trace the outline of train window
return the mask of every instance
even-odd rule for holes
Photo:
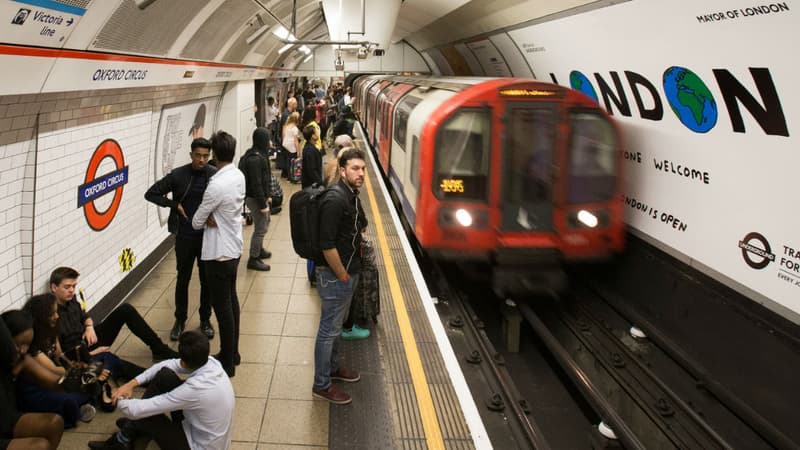
[[[570,135],[569,158],[570,176],[568,199],[570,203],[586,203],[609,200],[613,195],[616,185],[616,169],[615,160],[617,143],[613,126],[602,115],[591,112],[571,112],[570,117]]]
[[[413,96],[405,96],[395,109],[394,126],[394,136],[396,141],[404,152],[405,151],[406,143],[406,133],[408,125],[408,120],[412,111],[421,101],[421,99]]]
[[[418,136],[414,135],[412,138],[411,163],[410,170],[410,180],[413,186],[418,189],[419,187],[419,169],[420,149],[420,145]]]
[[[490,125],[491,111],[484,109],[479,110],[461,109],[448,119],[439,130],[436,137],[434,180],[433,190],[437,197],[464,200],[487,200],[488,193],[487,184],[489,169],[490,141],[491,135]]]

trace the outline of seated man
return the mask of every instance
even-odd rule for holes
[[[75,294],[79,273],[74,269],[67,267],[60,267],[51,272],[50,287],[58,302],[59,328],[59,338],[63,351],[69,355],[72,350],[81,345],[84,339],[92,355],[108,351],[124,325],[151,349],[153,360],[162,360],[176,357],[177,353],[164,343],[146,322],[132,305],[124,303],[114,310],[102,323],[95,325],[93,320],[82,307]]]
[[[153,366],[142,374],[121,387],[114,393],[113,398],[124,417],[116,421],[120,429],[107,440],[88,442],[91,449],[130,449],[134,440],[139,437],[154,439],[161,449],[228,449],[231,444],[235,398],[232,385],[220,362],[209,356],[209,341],[203,334],[195,330],[183,332],[179,339],[179,359],[166,360]],[[143,399],[131,399],[134,387],[148,383]],[[178,374],[188,378],[182,382]],[[171,412],[171,420],[166,414]]]

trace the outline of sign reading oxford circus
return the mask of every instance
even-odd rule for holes
[[[78,207],[83,209],[88,225],[95,231],[101,231],[109,225],[115,216],[121,203],[123,188],[128,181],[128,166],[125,165],[123,153],[118,143],[112,139],[107,139],[98,146],[90,160],[86,172],[84,184],[78,187]],[[106,158],[111,158],[117,170],[98,176],[97,172],[101,162]],[[107,194],[113,194],[113,198],[109,207],[104,211],[99,211],[95,205],[95,200]]]

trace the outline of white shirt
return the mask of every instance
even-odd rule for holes
[[[182,409],[184,417],[182,424],[190,448],[194,450],[228,450],[231,445],[235,397],[232,385],[221,365],[215,358],[209,357],[206,364],[194,371],[190,371],[181,367],[179,359],[166,360],[154,365],[135,378],[140,385],[151,381],[163,366],[181,375],[189,375],[185,382],[170,392],[146,399],[118,399],[118,406],[123,415],[132,419],[139,419]]]
[[[297,154],[297,137],[299,133],[298,127],[292,125],[286,127],[282,143],[286,150],[293,154]]]
[[[205,192],[201,203],[192,219],[192,228],[197,229],[204,229],[201,257],[202,260],[214,260],[223,261],[239,258],[242,253],[243,244],[242,227],[242,212],[245,194],[245,178],[241,171],[233,164],[228,164],[214,174],[211,178]],[[213,227],[206,226],[206,220],[212,213],[217,225]]]
[[[272,106],[271,107],[267,105],[265,113],[266,117],[265,118],[265,123],[268,125],[272,123],[273,121],[277,120],[279,112],[277,108],[278,107]]]

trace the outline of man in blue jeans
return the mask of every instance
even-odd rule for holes
[[[365,174],[365,154],[359,149],[348,149],[339,156],[339,166],[340,180],[320,200],[320,245],[324,258],[316,262],[317,289],[321,299],[321,315],[315,346],[315,371],[312,395],[338,405],[352,402],[351,396],[332,384],[332,380],[355,382],[360,380],[360,373],[337,366],[337,339],[341,333],[343,323],[347,315],[361,265],[361,231],[368,224],[358,197],[358,189],[363,185]]]

